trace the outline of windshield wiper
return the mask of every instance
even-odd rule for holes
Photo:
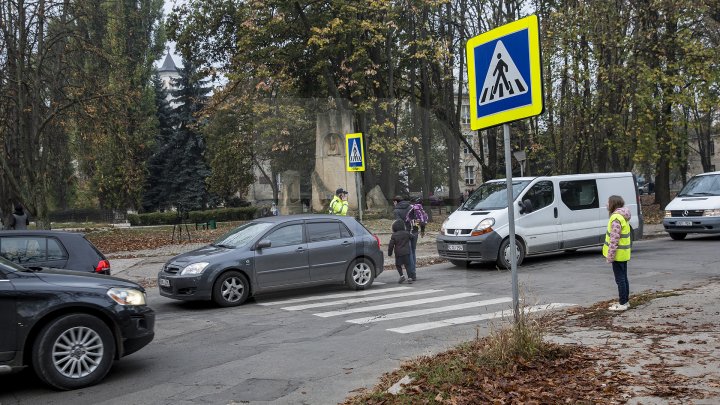
[[[696,192],[691,194],[692,196],[697,195],[710,196],[714,196],[718,194],[707,192]]]
[[[213,246],[224,248],[233,249],[235,248],[235,246],[226,244],[213,244]]]

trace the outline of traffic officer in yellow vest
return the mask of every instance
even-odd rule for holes
[[[338,188],[335,195],[331,201],[329,207],[329,213],[331,214],[345,216],[347,215],[348,207],[348,203],[347,198],[348,192],[342,188]]]
[[[610,217],[608,222],[605,243],[602,251],[608,263],[611,263],[619,293],[619,302],[611,305],[609,309],[613,311],[623,311],[629,309],[629,283],[627,275],[627,264],[630,259],[631,253],[631,229],[629,223],[631,216],[630,210],[624,206],[624,201],[622,197],[615,195],[611,195],[608,200],[607,206]]]

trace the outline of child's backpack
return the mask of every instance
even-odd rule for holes
[[[407,213],[405,219],[406,223],[410,223],[411,225],[420,224],[427,224],[428,220],[428,216],[423,207],[421,203],[411,204],[410,208]]]

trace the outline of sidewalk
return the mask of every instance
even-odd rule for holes
[[[589,307],[569,309],[548,339],[557,343],[581,345],[595,349],[598,366],[606,371],[608,385],[614,383],[625,388],[624,398],[628,404],[720,404],[720,280],[714,280],[694,288],[664,292],[647,292],[631,296],[631,303],[637,303],[626,312],[616,313],[607,310],[608,302],[599,303]]]

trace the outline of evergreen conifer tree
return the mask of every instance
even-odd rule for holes
[[[166,199],[169,204],[175,206],[180,212],[200,209],[206,206],[210,200],[206,185],[206,178],[211,174],[205,159],[205,142],[199,128],[203,123],[198,121],[197,113],[204,107],[211,89],[208,85],[208,81],[198,77],[198,72],[191,60],[187,60],[179,71],[180,77],[174,81],[174,87],[178,90],[170,91],[173,98],[172,102],[177,106],[172,109],[172,117],[175,127],[169,143],[164,177],[167,182]]]
[[[147,162],[147,176],[145,192],[143,196],[142,206],[146,212],[150,211],[163,210],[169,208],[168,198],[170,187],[167,172],[167,168],[174,131],[173,113],[168,98],[168,94],[156,70],[152,78],[152,82],[155,95],[156,115],[158,127],[152,154]]]

